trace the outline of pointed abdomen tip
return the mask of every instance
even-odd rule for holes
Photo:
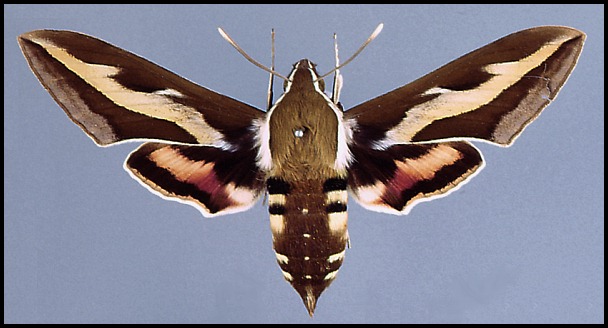
[[[310,317],[312,318],[313,317],[316,306],[316,304],[317,298],[313,295],[310,294],[302,298],[306,307]]]

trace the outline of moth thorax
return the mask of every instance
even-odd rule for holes
[[[269,113],[268,122],[268,132],[269,138],[268,145],[272,164],[271,165],[270,176],[280,176],[291,181],[296,181],[314,176],[319,179],[325,179],[336,176],[335,166],[338,150],[338,133],[341,117],[339,117],[331,101],[319,88],[319,82],[314,81],[315,74],[311,73],[311,69],[303,69],[297,68],[295,73],[289,76],[294,80]]]

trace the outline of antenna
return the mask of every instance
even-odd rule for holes
[[[266,71],[270,73],[271,74],[283,79],[283,80],[288,81],[288,79],[282,75],[278,73],[272,69],[267,67],[255,60],[246,53],[221,27],[218,27],[218,30],[221,36],[228,42],[242,55],[249,61],[253,64]]]
[[[274,77],[273,73],[270,73],[269,80],[268,92],[267,97],[267,110],[268,110],[272,107],[273,101],[273,93]],[[275,67],[275,34],[274,27],[271,31],[271,68],[270,66],[271,71],[274,71]]]
[[[345,61],[340,65],[331,70],[327,73],[317,78],[317,81],[320,80],[338,70],[343,67],[349,63],[358,55],[362,52],[364,48],[376,38],[381,31],[383,27],[383,25],[381,22],[376,28],[370,36],[359,48],[350,58]]]
[[[334,104],[338,104],[343,81],[339,69],[334,69],[335,73],[334,78],[332,92],[332,101]],[[339,55],[337,39],[337,35],[335,32],[333,36],[334,41],[335,67],[339,67],[340,65],[339,59]]]

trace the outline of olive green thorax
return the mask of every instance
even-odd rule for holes
[[[297,181],[303,179],[313,179],[334,177],[336,173],[334,166],[336,159],[338,144],[338,118],[328,97],[323,94],[324,89],[323,80],[315,81],[318,76],[312,63],[307,60],[300,60],[295,66],[289,77],[290,81],[286,85],[286,91],[271,110],[269,122],[270,148],[273,163],[271,171],[271,176],[281,176],[284,180]]]

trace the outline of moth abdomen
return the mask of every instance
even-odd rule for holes
[[[302,298],[311,316],[318,298],[334,279],[343,261],[346,245],[348,240],[346,207],[347,203],[346,180],[341,178],[296,181],[290,182],[275,178],[271,178],[267,181],[269,196],[269,209],[274,248],[278,263],[286,280],[291,283]]]

